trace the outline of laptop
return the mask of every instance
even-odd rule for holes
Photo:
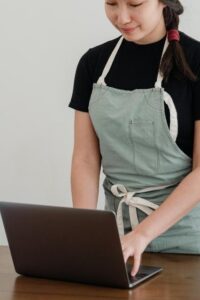
[[[9,246],[15,270],[19,274],[34,277],[75,282],[120,288],[132,288],[143,282],[163,270],[161,267],[141,265],[139,271],[134,278],[130,273],[133,264],[125,264],[122,251],[116,220],[116,214],[112,211],[74,208],[33,204],[29,204],[9,202],[0,202],[0,210]]]

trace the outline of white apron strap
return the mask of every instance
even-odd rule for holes
[[[172,137],[173,140],[176,141],[178,134],[178,121],[177,112],[173,101],[171,96],[165,91],[163,91],[163,94],[164,100],[167,105],[169,109],[170,115],[170,122],[169,127],[170,133]]]
[[[168,38],[166,34],[166,37],[163,49],[160,60],[158,71],[157,80],[155,84],[155,88],[160,88],[162,87],[162,83],[163,77],[160,71],[160,67],[162,59],[166,51],[169,44]]]
[[[177,112],[173,101],[172,98],[167,92],[163,91],[163,94],[164,100],[169,109],[170,115],[170,123],[169,127],[170,133],[174,141],[176,141],[178,134],[178,123]],[[162,83],[163,77],[160,71],[160,67],[163,56],[166,51],[169,44],[169,42],[167,36],[166,37],[165,42],[162,53],[160,61],[158,74],[156,83],[155,84],[155,88],[162,88]]]
[[[97,84],[99,84],[106,85],[105,81],[105,77],[106,77],[111,67],[115,57],[121,44],[123,40],[123,36],[121,36],[115,47],[112,52],[106,64],[102,73],[97,82]]]

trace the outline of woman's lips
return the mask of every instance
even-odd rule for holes
[[[138,26],[134,28],[119,28],[125,33],[129,33],[135,31],[135,30]]]

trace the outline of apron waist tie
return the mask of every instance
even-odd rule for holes
[[[163,186],[153,187],[146,188],[139,191],[134,191],[128,192],[123,184],[116,184],[111,186],[111,190],[114,195],[118,197],[123,197],[120,202],[117,211],[117,222],[118,230],[120,235],[124,235],[124,225],[122,211],[122,204],[125,203],[129,206],[129,211],[131,226],[133,230],[138,224],[139,223],[137,215],[136,208],[140,209],[142,211],[148,215],[149,215],[160,206],[143,198],[134,196],[136,193],[141,192],[145,192],[149,191],[160,190],[172,185],[173,184]],[[121,192],[117,191],[120,190]]]

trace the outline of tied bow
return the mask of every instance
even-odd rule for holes
[[[117,222],[119,233],[120,235],[124,235],[124,227],[122,211],[122,204],[125,203],[129,206],[129,212],[132,229],[134,229],[138,224],[139,223],[137,215],[136,208],[140,209],[142,211],[148,215],[149,215],[160,206],[143,198],[134,196],[136,193],[141,192],[145,192],[155,190],[159,190],[171,185],[160,186],[156,187],[151,187],[143,189],[139,191],[134,191],[128,192],[123,184],[116,184],[111,186],[111,190],[114,195],[118,197],[123,197],[119,204],[117,212]]]

